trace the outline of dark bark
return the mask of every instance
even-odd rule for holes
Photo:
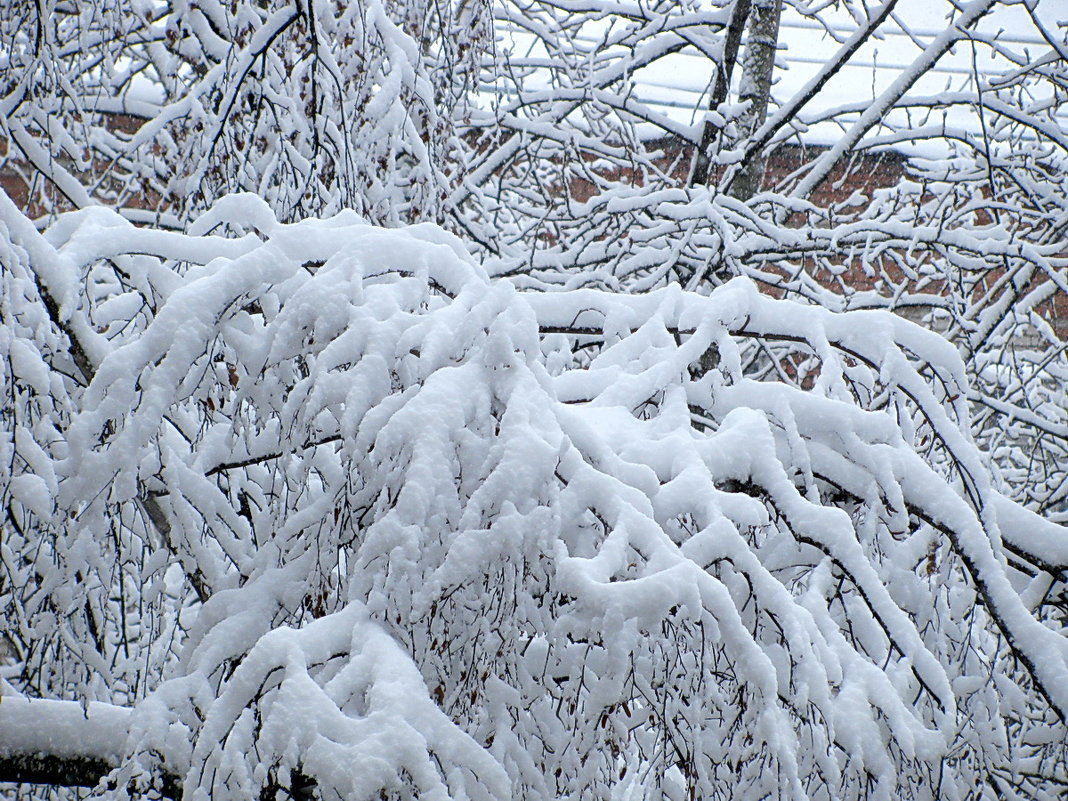
[[[739,100],[750,103],[741,120],[742,136],[749,137],[764,123],[767,114],[782,6],[782,0],[754,0],[750,14],[748,36],[743,62],[743,72]],[[759,188],[764,172],[764,157],[762,151],[750,155],[741,165],[741,171],[727,190],[730,195],[742,201],[750,199]]]
[[[736,0],[726,33],[722,59],[717,66],[716,82],[710,97],[708,107],[710,111],[715,111],[726,100],[742,34],[749,12],[751,0]],[[711,151],[720,132],[720,127],[706,119],[703,126],[701,139],[697,149],[688,185],[695,186],[707,185],[711,161]]]
[[[83,756],[63,756],[35,753],[0,756],[0,784],[7,783],[43,784],[66,787],[96,787],[116,766],[112,760],[103,757]],[[159,793],[165,798],[176,799],[181,798],[181,784],[177,776],[166,773],[160,777]]]

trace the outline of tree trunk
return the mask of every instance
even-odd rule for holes
[[[715,85],[709,99],[708,107],[710,112],[715,112],[721,104],[726,101],[743,29],[749,13],[751,0],[736,0],[726,34],[721,61],[717,64]],[[707,184],[711,159],[711,150],[720,131],[720,126],[706,119],[703,124],[701,139],[694,160],[689,180],[689,186],[699,186]]]
[[[740,121],[742,137],[749,137],[760,128],[766,118],[776,51],[782,6],[782,0],[753,0],[749,16],[748,37],[742,64],[743,71],[738,99],[749,104]],[[764,173],[764,159],[762,153],[757,153],[745,163],[728,188],[728,192],[731,196],[744,201],[752,197],[758,190]]]

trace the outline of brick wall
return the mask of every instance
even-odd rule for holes
[[[810,197],[814,205],[822,207],[846,201],[856,193],[869,198],[875,190],[892,187],[908,176],[909,160],[900,153],[886,151],[878,153],[861,153],[841,161]],[[839,275],[834,275],[811,262],[803,265],[820,283],[839,289],[889,291],[879,274],[883,270],[894,284],[915,285],[892,259],[884,258],[866,269],[859,258],[851,259],[843,252]],[[797,145],[782,145],[766,159],[762,189],[771,189],[780,184],[817,156],[822,149]],[[1035,308],[1036,315],[1051,325],[1062,340],[1068,340],[1068,292],[1061,289],[1051,293],[1051,297]],[[665,153],[664,166],[675,164],[675,175],[682,183],[686,180],[690,164],[689,145],[675,140],[660,140],[653,145]],[[1005,270],[992,269],[982,278],[980,295],[1005,281]],[[1048,283],[1049,279],[1043,276],[1024,286],[1016,287],[1021,296]],[[926,284],[922,291],[939,294],[943,287],[937,284]],[[716,181],[723,173],[714,171],[709,180]],[[907,316],[918,318],[923,316],[922,310],[913,315],[904,310]]]
[[[10,143],[0,136],[0,178],[0,187],[13,201],[17,207],[25,211],[27,207],[29,198],[29,187],[23,175],[24,171],[19,169],[9,156]]]
[[[876,189],[892,187],[907,175],[908,163],[905,157],[892,151],[874,154],[860,154],[837,165],[828,178],[812,195],[811,200],[819,207],[848,200],[856,191],[866,196]],[[809,264],[804,266],[825,285],[859,291],[883,289],[878,270],[866,269],[858,258],[841,264],[838,276]],[[766,159],[763,188],[771,188],[786,179],[817,155],[821,149],[796,145],[782,145]],[[32,172],[11,159],[0,159],[0,187],[21,208],[36,216],[42,213],[41,208],[27,208],[31,191],[26,179]],[[665,168],[672,168],[681,185],[687,178],[691,162],[689,145],[678,140],[665,139],[652,142],[649,146],[663,152],[662,163]],[[1068,292],[1059,291],[1036,309],[1036,313],[1051,324],[1061,338],[1068,339]],[[593,186],[576,179],[571,186],[572,197],[580,201],[590,198]],[[884,260],[878,267],[886,271],[894,283],[907,281],[906,277],[892,260]],[[995,269],[985,277],[984,284],[988,289],[1003,279],[1004,273]],[[1018,288],[1022,294],[1042,282],[1033,282],[1032,286]],[[5,152],[7,143],[0,139],[0,156]],[[940,287],[927,285],[926,292],[937,292]],[[721,175],[714,172],[710,180],[716,181]]]

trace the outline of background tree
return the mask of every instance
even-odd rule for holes
[[[264,197],[286,219],[353,208],[372,221],[389,224],[442,217],[447,190],[466,166],[455,126],[477,81],[477,69],[487,38],[488,13],[482,4],[363,0],[357,3],[104,2],[74,4],[51,0],[7,4],[0,17],[8,57],[3,65],[8,164],[25,165],[33,177],[33,199],[48,209],[58,202],[82,208],[96,201],[128,209],[128,216],[144,220],[146,207],[165,221],[181,226],[227,192],[252,191]]]
[[[834,309],[888,308],[931,322],[962,348],[974,382],[975,434],[989,442],[1009,491],[1043,513],[1064,521],[1068,476],[1064,327],[1068,298],[1063,245],[1067,145],[1065,31],[1048,26],[1049,4],[1031,4],[1012,17],[1012,35],[1036,42],[1035,50],[1005,40],[1006,5],[988,0],[945,7],[949,20],[942,32],[911,31],[896,1],[879,5],[846,3],[851,29],[832,11],[789,2],[785,10],[828,28],[827,61],[800,90],[765,109],[772,79],[769,45],[782,7],[769,2],[694,6],[666,3],[635,12],[629,5],[598,4],[584,10],[556,3],[524,5],[506,20],[538,43],[529,56],[507,56],[507,101],[483,120],[487,130],[506,129],[507,169],[497,160],[482,186],[490,196],[479,208],[501,208],[475,240],[499,242],[487,266],[496,275],[520,275],[539,288],[590,284],[643,291],[675,280],[695,291],[744,274],[771,291]],[[709,112],[697,125],[683,125],[640,97],[643,78],[658,63],[695,50],[714,63]],[[834,81],[886,30],[904,30],[915,55],[893,82],[860,104],[842,104]],[[840,130],[830,147],[800,148],[797,170],[760,186],[760,165],[768,154],[818,124]],[[884,189],[850,178],[871,163],[855,156],[887,148],[923,155],[909,160],[905,180]],[[971,53],[971,72],[933,96],[916,89],[955,49]],[[744,62],[736,93],[728,87],[737,60]],[[782,354],[767,359],[765,369],[778,370]],[[858,185],[840,197],[833,186]],[[908,62],[910,49],[899,49],[894,57]],[[529,73],[546,76],[533,89]],[[740,40],[746,18],[751,35]],[[1041,473],[1041,490],[1030,484]]]

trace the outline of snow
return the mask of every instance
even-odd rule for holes
[[[42,233],[4,196],[0,200],[4,436],[0,443],[5,512],[0,601],[43,690],[84,703],[2,697],[0,755],[77,750],[115,762],[118,796],[142,773],[180,775],[189,799],[250,798],[307,778],[323,798],[505,799],[712,797],[948,797],[1040,759],[1063,760],[1068,699],[1068,651],[1056,614],[1068,553],[1066,529],[1014,502],[974,436],[976,383],[1006,366],[965,364],[957,344],[882,310],[841,311],[872,296],[832,297],[801,272],[801,254],[951,249],[956,269],[1013,261],[1035,271],[1058,266],[1059,244],[1020,242],[1008,226],[976,231],[862,208],[833,226],[806,200],[771,193],[749,204],[701,188],[611,183],[557,226],[532,194],[510,210],[484,186],[536,137],[620,161],[626,144],[563,125],[588,93],[611,107],[613,86],[679,46],[676,32],[600,27],[635,58],[590,62],[598,83],[507,98],[499,112],[516,136],[450,188],[431,150],[448,145],[421,50],[377,1],[362,19],[336,20],[341,37],[365,33],[385,55],[367,67],[369,121],[345,143],[368,146],[360,208],[315,220],[271,192],[226,194],[181,232],[138,226],[100,206],[62,215]],[[209,96],[242,103],[221,62],[135,135],[130,148],[155,145],[170,121],[192,115],[207,142],[225,125],[202,105]],[[420,201],[480,233],[486,202],[507,218],[498,254],[481,264],[460,240],[430,223],[389,229]],[[906,73],[802,183],[803,195],[921,74]],[[248,70],[296,18],[289,8],[270,15],[226,69]],[[214,155],[198,151],[186,180],[210,193]],[[285,165],[312,185],[318,168],[296,144]],[[744,274],[719,286],[705,279],[721,254]],[[204,21],[226,9],[213,5],[193,25],[213,53],[223,46]],[[349,89],[367,88],[322,52],[320,65]],[[771,299],[750,276],[824,304]],[[799,274],[777,279],[762,271],[763,257]],[[928,61],[962,34],[949,30],[930,45]],[[274,50],[261,59],[266,71],[289,67]],[[673,22],[719,24],[722,11]],[[643,20],[646,7],[605,6]],[[974,324],[996,327],[997,303]],[[719,41],[698,35],[694,44],[718,53]]]
[[[0,758],[36,755],[53,755],[60,758],[87,757],[102,759],[117,763],[123,754],[131,713],[129,709],[98,702],[91,702],[85,706],[76,702],[33,698],[5,693],[0,698]]]
[[[248,196],[231,199],[199,222],[200,235],[147,236],[102,209],[79,216],[31,243],[47,263],[90,264],[156,249],[166,289],[150,301],[135,290],[106,296],[93,320],[130,318],[125,333],[110,339],[65,429],[67,448],[19,446],[37,466],[6,482],[14,502],[54,526],[73,509],[81,521],[135,507],[149,485],[165,500],[174,555],[155,564],[198,565],[210,596],[185,612],[180,654],[165,679],[132,710],[90,705],[85,725],[69,718],[70,705],[18,701],[8,748],[38,748],[25,707],[40,703],[65,750],[101,721],[115,730],[91,748],[149,772],[164,753],[194,799],[248,795],[298,772],[345,798],[411,788],[427,798],[537,798],[593,786],[599,774],[650,757],[630,716],[666,703],[680,722],[649,722],[675,736],[762,749],[776,769],[743,781],[804,797],[812,769],[845,786],[857,775],[874,775],[884,795],[914,780],[905,763],[941,764],[960,734],[962,709],[983,685],[954,661],[952,648],[920,627],[923,608],[943,604],[940,587],[909,568],[937,539],[895,540],[916,513],[941,528],[984,606],[1055,710],[1068,710],[1068,653],[1059,634],[1037,621],[1006,578],[1000,540],[1063,565],[1064,532],[993,491],[959,398],[968,384],[955,350],[939,337],[885,312],[836,313],[766,297],[741,277],[703,296],[670,287],[638,296],[591,289],[546,293],[487,278],[457,240],[428,225],[388,232],[348,216],[284,225]],[[745,375],[742,348],[758,339],[802,343],[823,362],[809,390]],[[631,751],[568,753],[552,712],[572,692],[593,722],[607,715]],[[908,403],[953,460],[938,468],[918,455],[899,417],[857,402],[882,386]],[[53,382],[27,340],[16,340],[14,379],[43,395]],[[664,649],[694,662],[682,685],[662,684]],[[750,747],[720,721],[734,692],[749,700],[740,724]],[[730,685],[707,687],[700,677],[720,662],[734,666]],[[829,481],[851,495],[859,511],[826,503]],[[692,371],[714,344],[720,361],[704,375]],[[677,652],[651,635],[666,628],[679,637]],[[716,764],[702,763],[698,780],[714,787]],[[232,240],[209,232],[221,227],[256,232]],[[581,359],[571,343],[604,343]],[[559,331],[546,357],[540,332]],[[247,497],[248,513],[237,513],[233,492]],[[694,427],[695,408],[712,428]],[[831,742],[852,755],[838,761]],[[916,365],[938,375],[934,387]]]

